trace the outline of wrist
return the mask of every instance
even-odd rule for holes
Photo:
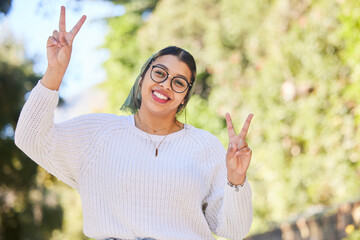
[[[246,178],[246,174],[234,176],[235,175],[228,174],[227,178],[229,183],[233,184],[234,185],[243,185],[245,182]]]
[[[65,72],[55,68],[52,68],[48,67],[41,81],[42,84],[49,89],[54,90],[59,90],[60,85],[64,76]]]
[[[46,70],[45,75],[47,74],[47,75],[62,79],[65,74],[66,70],[66,69],[67,68],[63,69],[60,67],[52,67],[48,65]]]
[[[245,179],[243,183],[241,184],[233,184],[229,181],[228,180],[227,185],[231,187],[232,188],[234,188],[237,193],[240,189],[241,188],[244,186],[246,180],[246,176],[245,175]]]

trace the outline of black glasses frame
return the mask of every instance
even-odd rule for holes
[[[151,71],[150,76],[153,81],[157,83],[161,83],[165,82],[168,78],[170,74],[168,72],[164,67],[157,65],[153,65]],[[171,82],[171,84],[170,84],[173,91],[177,93],[182,93],[186,91],[186,90],[192,86],[192,84],[188,82],[186,78],[179,76],[175,76],[177,77],[172,77]],[[176,78],[180,78],[186,81],[187,85],[185,89],[183,90],[185,91],[180,92],[176,91],[173,87],[173,79]],[[155,67],[160,68],[166,72],[166,78],[164,80],[160,81],[158,81],[154,80],[152,76],[153,70]]]

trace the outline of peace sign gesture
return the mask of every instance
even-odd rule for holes
[[[47,49],[48,69],[54,69],[56,72],[64,74],[69,63],[71,55],[72,49],[72,44],[74,39],[76,35],[87,18],[84,14],[70,32],[66,32],[65,13],[65,7],[62,5],[61,10],[59,24],[59,31],[55,30],[53,31],[53,35],[48,38],[47,45]]]
[[[248,132],[251,120],[252,120],[253,114],[249,114],[247,118],[239,135],[236,135],[232,122],[230,115],[227,112],[226,117],[227,126],[229,138],[229,145],[226,156],[227,177],[229,182],[235,185],[240,185],[245,181],[246,173],[250,163],[252,154],[252,150],[248,146],[246,139],[245,141]]]

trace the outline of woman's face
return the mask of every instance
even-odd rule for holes
[[[181,103],[184,103],[184,98],[189,90],[189,87],[184,93],[178,93],[174,91],[171,87],[171,81],[173,77],[181,77],[186,79],[190,84],[191,76],[191,72],[187,64],[179,60],[177,56],[171,55],[165,55],[159,57],[151,64],[142,81],[141,94],[142,98],[141,107],[140,109],[146,108],[146,110],[157,114],[165,115],[172,114],[175,116],[178,108]],[[159,66],[166,70],[169,75],[167,79],[163,83],[158,83],[153,81],[150,75],[153,67],[151,66]]]

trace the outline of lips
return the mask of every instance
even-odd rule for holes
[[[165,92],[157,90],[153,90],[152,92],[152,96],[155,101],[161,103],[165,103],[169,101],[170,100],[171,100],[170,98]]]

